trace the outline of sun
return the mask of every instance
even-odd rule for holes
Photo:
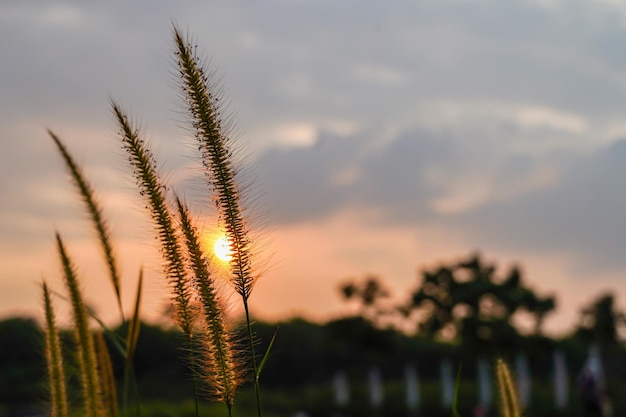
[[[232,256],[231,253],[231,249],[227,238],[224,234],[214,242],[213,249],[214,253],[218,259],[224,262],[229,262]]]

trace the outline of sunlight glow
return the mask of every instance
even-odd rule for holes
[[[224,235],[217,239],[213,247],[213,250],[217,258],[224,262],[229,262],[231,258],[231,251],[229,243],[227,237]]]

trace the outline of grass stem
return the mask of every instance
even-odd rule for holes
[[[254,338],[252,330],[252,323],[251,323],[247,298],[244,298],[243,300],[246,318],[246,324],[249,342],[249,346],[250,352],[252,358],[252,362],[254,374],[254,383],[255,395],[257,407],[257,411],[258,417],[262,417],[262,412],[261,397],[259,379],[259,372],[256,359],[255,349],[254,342]]]

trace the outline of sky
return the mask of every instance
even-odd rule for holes
[[[626,284],[626,26],[626,4],[617,0],[470,0],[380,1],[376,0],[157,2],[4,2],[0,7],[0,318],[16,314],[41,316],[41,280],[62,293],[62,280],[54,242],[54,231],[61,233],[76,264],[88,302],[107,320],[115,320],[113,294],[90,225],[46,129],[51,129],[65,141],[95,187],[113,231],[113,239],[122,265],[124,302],[130,311],[139,269],[147,270],[143,316],[157,320],[168,302],[157,249],[116,133],[108,99],[117,100],[142,127],[170,184],[193,206],[193,211],[209,232],[212,222],[201,218],[211,203],[203,187],[176,87],[171,38],[172,21],[192,34],[228,98],[227,112],[237,119],[235,141],[247,156],[242,162],[250,171],[251,193],[259,204],[253,223],[261,229],[265,249],[258,259],[265,272],[257,283],[250,302],[253,313],[269,320],[299,315],[321,321],[353,310],[339,298],[338,283],[372,274],[382,277],[399,300],[419,284],[420,271],[479,252],[504,272],[514,264],[521,265],[526,282],[542,294],[556,294],[559,308],[546,324],[555,333],[572,329],[582,306],[611,289],[622,307]]]

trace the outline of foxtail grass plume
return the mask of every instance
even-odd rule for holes
[[[121,298],[120,276],[118,269],[114,251],[110,239],[111,234],[110,229],[103,215],[103,211],[95,197],[95,194],[91,185],[84,175],[81,169],[58,136],[48,129],[48,133],[55,143],[65,163],[66,167],[70,174],[79,194],[85,205],[97,234],[109,272],[111,281],[114,287],[118,305],[122,319],[124,321],[124,316]]]
[[[178,216],[174,215],[174,202],[168,199],[168,189],[158,173],[156,161],[138,129],[116,102],[110,102],[117,123],[122,146],[126,152],[141,196],[145,199],[148,212],[153,223],[163,259],[166,276],[171,288],[177,323],[187,337],[196,405],[196,416],[200,415],[195,377],[200,375],[207,384],[211,398],[225,403],[231,416],[235,394],[244,371],[237,361],[239,356],[212,278],[208,259],[202,250],[198,233],[183,202],[177,197],[175,201]],[[230,251],[229,268],[230,280],[243,300],[254,379],[258,416],[262,417],[259,384],[259,377],[268,353],[257,366],[248,302],[255,280],[252,265],[252,240],[250,236],[247,212],[242,209],[241,188],[233,160],[233,150],[227,122],[220,113],[218,85],[210,79],[189,43],[175,26],[173,32],[182,93],[188,106],[191,122],[211,190],[210,200],[215,203],[218,214],[217,228],[225,231]],[[73,311],[84,403],[86,417],[117,416],[117,403],[110,362],[102,334],[98,333],[95,351],[93,337],[89,329],[87,310],[80,291],[74,267],[67,254],[61,238],[57,232],[58,249]],[[119,273],[111,243],[109,229],[91,186],[61,140],[49,131],[86,206],[100,241],[123,319]],[[134,314],[130,322],[126,343],[126,383],[131,380],[132,358],[135,352],[139,328],[139,310],[142,279],[140,274]],[[44,286],[50,343],[54,351],[54,320],[47,290]],[[59,384],[59,370],[55,368],[53,397],[64,390]],[[202,337],[196,339],[194,324],[197,318],[202,319]],[[53,411],[55,417],[67,415],[67,403]],[[200,314],[191,307],[191,299],[199,298],[201,306]],[[60,351],[56,349],[55,358],[50,363],[61,363]],[[124,391],[124,405],[128,406],[128,390]],[[195,353],[200,348],[201,357]]]
[[[45,349],[48,372],[51,407],[51,417],[68,417],[68,412],[65,377],[59,337],[55,321],[55,316],[51,301],[49,289],[44,281],[42,286],[43,292],[46,323],[45,332]]]
[[[201,154],[202,161],[210,186],[221,224],[219,226],[224,229],[229,243],[231,255],[229,262],[232,282],[236,291],[241,295],[245,312],[250,353],[251,353],[258,417],[262,416],[258,369],[248,302],[255,280],[252,267],[251,241],[241,205],[240,193],[235,177],[235,169],[233,165],[233,150],[227,127],[229,123],[221,116],[219,103],[221,99],[218,86],[203,67],[201,59],[196,53],[189,40],[185,39],[178,28],[174,25],[173,34],[182,93],[187,105],[191,123]]]
[[[239,380],[238,375],[238,368],[235,362],[230,334],[224,322],[224,314],[211,276],[209,263],[201,247],[199,236],[196,228],[193,226],[187,206],[176,196],[176,202],[187,249],[188,261],[194,274],[194,281],[201,301],[203,320],[203,328],[204,360],[200,366],[200,373],[207,385],[212,400],[223,402],[228,406],[230,412]]]
[[[111,359],[108,351],[103,332],[99,331],[94,334],[95,340],[95,344],[97,355],[99,376],[101,384],[101,388],[102,398],[106,417],[118,417],[118,405],[117,392]]]
[[[521,411],[519,403],[517,390],[508,365],[502,359],[498,359],[496,365],[496,371],[500,396],[501,409],[502,417],[521,417]]]
[[[156,161],[141,136],[139,130],[130,123],[129,119],[117,104],[111,101],[112,109],[120,129],[120,135],[123,147],[127,152],[140,193],[147,201],[149,211],[153,221],[161,247],[161,252],[165,262],[165,271],[172,290],[177,323],[187,337],[189,352],[190,367],[194,373],[196,366],[195,360],[196,354],[193,342],[196,313],[191,307],[191,298],[193,293],[185,267],[181,246],[167,202],[165,193],[167,188],[157,174]],[[199,403],[197,382],[194,374],[192,379],[194,393],[195,415],[199,416]]]
[[[74,330],[77,347],[77,353],[80,370],[80,376],[83,390],[84,414],[87,417],[102,417],[102,403],[99,376],[97,370],[97,361],[91,332],[89,328],[87,309],[80,290],[76,273],[75,268],[68,255],[60,235],[57,233],[56,238],[66,286],[69,293],[73,313],[74,325]]]
[[[126,115],[116,103],[111,101],[112,109],[119,126],[122,143],[129,156],[129,160],[134,171],[134,175],[141,194],[148,202],[148,208],[156,229],[158,239],[161,245],[162,254],[165,260],[165,269],[168,280],[172,286],[177,322],[185,334],[191,339],[193,332],[194,313],[190,307],[191,291],[185,269],[181,249],[168,206],[165,194],[166,187],[157,174],[156,162],[137,128],[133,126]]]
[[[247,303],[254,283],[252,271],[251,243],[241,207],[239,190],[236,181],[232,158],[232,149],[226,126],[228,122],[224,121],[219,110],[220,95],[217,87],[201,64],[201,60],[195,53],[189,41],[185,39],[178,28],[174,26],[173,33],[182,90],[190,115],[193,131],[198,142],[204,167],[215,198],[215,203],[229,243],[231,254],[230,262],[233,283],[237,291]]]

